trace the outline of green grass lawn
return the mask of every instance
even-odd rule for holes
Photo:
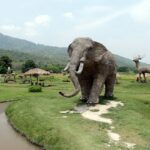
[[[115,150],[126,150],[127,148],[120,144],[112,144],[110,148],[106,146],[109,141],[107,134],[107,130],[110,129],[108,125],[104,123],[100,123],[82,118],[80,114],[60,114],[59,111],[73,109],[75,105],[79,102],[79,95],[73,98],[67,99],[62,97],[58,94],[59,90],[68,92],[72,90],[72,86],[70,82],[62,82],[67,78],[60,75],[55,75],[54,79],[47,78],[53,86],[49,87],[44,87],[43,92],[39,93],[29,93],[28,90],[29,85],[17,84],[8,84],[0,83],[0,101],[11,100],[19,100],[14,102],[7,108],[6,112],[12,124],[20,131],[29,139],[33,142],[37,143],[43,146],[47,150]],[[135,82],[134,75],[121,75],[119,80],[120,84],[116,85],[114,93],[117,101],[122,101],[125,105],[124,107],[118,107],[109,111],[112,112],[106,115],[113,120],[113,125],[116,128],[112,131],[119,133],[121,136],[122,140],[133,143],[137,144],[135,148],[137,150],[149,150],[150,148],[150,83],[139,83]]]

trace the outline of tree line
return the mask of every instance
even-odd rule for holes
[[[30,60],[26,60],[22,65],[21,68],[21,72],[23,73],[31,69],[36,68],[41,68],[48,71],[55,73],[59,73],[62,72],[62,71],[64,67],[64,65],[56,64],[48,64],[44,65],[40,64],[36,64],[34,61],[29,59]],[[14,69],[15,71],[16,69],[17,68],[13,68],[12,62],[13,62],[11,58],[8,56],[4,56],[6,55],[0,57],[0,74],[4,74],[8,72],[7,71],[8,67],[10,67]],[[137,71],[135,67],[119,66],[118,68],[117,66],[117,71],[120,72],[132,72],[137,73]]]
[[[48,71],[55,73],[59,73],[63,70],[64,66],[65,65],[55,64],[49,64],[43,65],[37,64],[32,60],[27,60],[22,64],[20,72],[21,71],[23,73],[31,69],[36,68],[41,68]],[[1,56],[0,59],[0,74],[6,74],[8,69],[8,67],[12,68],[12,70],[16,70],[12,64],[13,61],[12,60],[9,56]]]

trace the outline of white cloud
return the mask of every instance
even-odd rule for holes
[[[0,30],[4,31],[8,31],[6,32],[11,31],[9,32],[16,31],[14,32],[19,31],[20,31],[21,28],[17,26],[13,25],[1,25],[0,28]]]
[[[109,6],[97,5],[93,5],[91,6],[86,6],[83,10],[86,12],[93,13],[101,11],[106,11],[111,10],[111,7]]]
[[[28,37],[34,37],[38,35],[38,31],[34,28],[27,27],[22,30],[24,35]]]
[[[48,15],[40,15],[36,17],[35,16],[34,22],[37,24],[45,25],[49,23],[51,21],[51,17]]]
[[[133,6],[130,11],[130,15],[134,18],[134,20],[141,22],[146,22],[150,20],[150,0],[142,0],[141,2]]]
[[[32,21],[28,21],[23,24],[27,27],[33,27],[31,28],[43,25],[47,25],[51,20],[51,16],[47,15],[38,15],[40,16],[36,16]]]
[[[107,6],[94,5],[92,6],[87,6],[82,10],[90,14],[92,13],[103,12],[98,15],[103,17],[99,17],[98,19],[87,21],[84,23],[80,24],[75,27],[75,29],[79,31],[84,30],[90,30],[95,29],[109,22],[110,22],[115,19],[123,15],[126,15],[133,18],[135,20],[139,22],[150,22],[150,0],[141,0],[141,2],[136,4],[132,6],[119,11],[114,12],[112,8],[113,7]],[[105,15],[106,10],[108,13],[109,11],[109,15]]]
[[[73,13],[71,12],[67,12],[62,15],[66,18],[72,19],[73,17]]]
[[[23,34],[28,37],[33,37],[37,35],[38,35],[37,26],[35,22],[27,21],[29,22],[25,22],[23,27],[22,28]]]
[[[14,35],[15,36],[20,34],[21,32],[21,27],[10,24],[11,25],[0,25],[0,32],[6,34],[10,35]]]
[[[38,35],[39,34],[38,31],[40,28],[46,25],[49,25],[47,24],[51,21],[51,17],[47,15],[38,15],[40,16],[36,16],[35,19],[34,17],[32,21],[28,21],[24,22],[21,26],[14,25],[12,24],[8,25],[10,24],[6,25],[0,25],[0,32],[7,34],[12,34],[16,36],[25,37],[34,37]]]
[[[25,22],[24,25],[24,26],[29,27],[35,27],[36,26],[34,22],[27,21],[29,22]]]
[[[109,22],[116,18],[121,16],[122,15],[126,14],[126,11],[119,11],[117,12],[116,12],[110,15],[102,17],[94,21],[89,22],[82,24],[76,26],[75,29],[78,30],[89,30],[97,28],[104,24]]]
[[[38,33],[35,28],[31,26],[28,24],[29,25],[25,24],[23,26],[9,25],[0,25],[0,32],[4,33],[5,34],[9,34],[7,35],[12,34],[15,36],[18,36],[23,37],[21,36],[25,37],[23,36],[31,37],[36,36]]]

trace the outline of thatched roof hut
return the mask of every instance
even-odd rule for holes
[[[42,69],[38,68],[33,68],[35,69],[31,69],[23,74],[26,76],[30,76],[30,79],[32,75],[33,76],[37,78],[37,84],[39,82],[39,78],[38,80],[40,74],[41,75],[48,75],[51,73],[48,71],[46,71]],[[32,83],[32,78],[31,81]]]
[[[49,75],[51,73],[48,71],[46,71],[42,69],[38,68],[33,68],[35,69],[30,69],[30,70],[24,73],[24,75],[34,75],[32,76],[37,75]]]

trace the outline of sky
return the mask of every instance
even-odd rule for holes
[[[150,63],[150,0],[126,0],[124,1],[116,0],[61,0],[6,0],[0,0],[0,33],[6,34],[11,36],[24,39],[38,43],[47,45],[63,47],[67,47],[75,38],[80,37],[89,37],[105,45],[110,51],[114,53],[131,59],[135,56],[140,55],[144,57],[142,61]]]

